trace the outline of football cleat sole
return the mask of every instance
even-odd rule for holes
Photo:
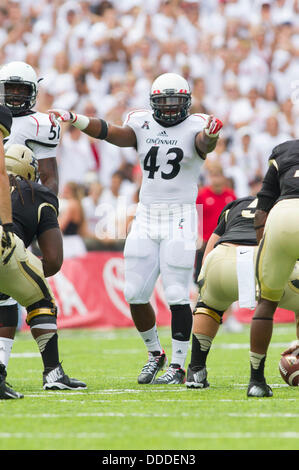
[[[59,382],[56,382],[52,383],[46,383],[43,387],[44,390],[82,390],[87,389],[87,388],[86,384],[84,387],[83,385],[79,386],[73,386],[65,384]]]

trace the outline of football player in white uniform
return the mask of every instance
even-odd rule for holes
[[[36,102],[38,90],[38,79],[35,71],[30,65],[24,62],[16,61],[3,65],[0,69],[0,103],[6,106],[11,112],[13,117],[12,121],[11,134],[4,139],[4,148],[6,150],[14,144],[24,145],[30,149],[38,160],[38,167],[41,183],[57,195],[58,191],[58,175],[56,157],[56,152],[60,137],[60,127],[51,125],[48,114],[35,111],[33,108]],[[13,326],[16,330],[18,319],[18,306],[15,300],[10,297],[0,294],[0,359],[7,365],[9,360],[14,339],[14,334],[11,333]],[[55,346],[58,354],[58,346]]]
[[[35,111],[33,108],[35,106],[38,92],[38,79],[35,71],[30,65],[24,62],[16,61],[3,65],[0,69],[0,102],[11,110],[13,117],[13,121],[11,133],[4,141],[4,145],[5,149],[14,144],[18,144],[25,145],[32,150],[38,161],[40,178],[41,182],[50,189],[57,195],[58,191],[58,174],[56,158],[56,152],[60,137],[60,126],[54,127],[49,121],[48,114]]]
[[[138,153],[143,176],[136,216],[126,242],[124,251],[125,265],[125,297],[130,306],[133,321],[147,348],[149,357],[138,378],[139,384],[179,384],[185,381],[184,366],[187,354],[192,325],[192,314],[190,306],[190,288],[193,271],[196,244],[198,233],[196,203],[199,172],[207,154],[215,148],[222,122],[212,116],[201,114],[188,114],[192,96],[187,81],[178,74],[167,73],[159,76],[152,84],[150,98],[151,110],[139,110],[129,113],[122,127],[110,124],[101,119],[90,118],[67,111],[54,109],[49,111],[51,122],[69,122],[90,136],[101,139],[121,147],[134,147]],[[171,312],[172,354],[170,365],[162,376],[156,378],[157,373],[164,368],[167,360],[157,333],[155,313],[150,303],[150,299],[159,274],[161,275],[165,296]]]

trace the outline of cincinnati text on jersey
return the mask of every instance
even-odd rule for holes
[[[178,141],[179,140],[173,139],[169,139],[151,138],[147,138],[146,141],[146,143],[157,145],[165,144],[166,145],[176,145]]]

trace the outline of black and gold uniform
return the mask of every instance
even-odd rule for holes
[[[50,229],[59,227],[57,218],[58,212],[58,200],[54,193],[42,185],[31,181],[21,180],[16,180],[12,187],[11,198],[12,202],[13,224],[16,243],[16,248],[11,259],[7,265],[0,267],[1,301],[11,297],[19,303],[27,308],[27,323],[33,324],[35,315],[41,321],[40,314],[44,314],[45,321],[49,322],[48,315],[55,316],[56,312],[54,297],[50,287],[44,276],[43,268],[41,260],[31,253],[27,248],[32,242],[35,237],[39,237],[42,233]]]
[[[231,202],[225,206],[220,215],[218,220],[218,224],[214,232],[216,234],[220,236],[220,238],[215,245],[215,247],[221,243],[232,243],[238,245],[247,245],[251,246],[257,245],[256,234],[255,230],[253,226],[253,221],[257,204],[257,198],[251,196],[241,198]]]
[[[267,300],[278,302],[282,297],[285,286],[294,268],[296,262],[299,258],[299,144],[299,140],[293,140],[282,143],[274,148],[269,159],[270,166],[265,176],[262,187],[258,195],[257,209],[263,211],[268,214],[263,237],[260,244],[257,259],[257,276],[259,284],[261,297]]]
[[[46,187],[36,182],[29,182],[25,180],[19,180],[13,190],[11,195],[12,203],[13,220],[14,228],[14,233],[23,241],[26,248],[30,245],[35,237],[39,237],[43,232],[52,228],[59,228],[57,217],[58,215],[58,200],[55,194]]]
[[[222,211],[218,220],[218,225],[213,232],[220,237],[216,243],[214,248],[207,256],[198,279],[200,291],[197,305],[194,314],[208,314],[221,324],[223,312],[228,309],[233,302],[238,301],[239,295],[237,269],[237,246],[247,247],[253,249],[253,264],[256,261],[258,249],[256,236],[256,232],[254,228],[254,216],[257,206],[257,198],[250,196],[249,197],[241,198],[231,202]],[[290,275],[287,283],[284,287],[284,293],[278,306],[295,312],[299,317],[299,263],[297,263]]]

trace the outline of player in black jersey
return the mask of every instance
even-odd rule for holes
[[[273,315],[282,296],[290,275],[299,257],[299,245],[298,241],[299,229],[299,140],[293,140],[282,143],[274,148],[269,159],[270,166],[265,176],[262,187],[258,195],[258,203],[254,223],[257,233],[257,239],[259,243],[256,271],[260,294],[258,304],[251,323],[250,342],[250,380],[247,392],[248,397],[269,397],[273,395],[271,388],[267,384],[264,374],[264,370],[267,351],[271,340],[273,327]]]
[[[62,238],[57,219],[58,211],[58,199],[52,191],[37,182],[38,176],[38,164],[31,150],[22,145],[14,144],[7,149],[5,156],[5,164],[10,179],[13,222],[13,229],[16,241],[16,249],[5,271],[0,269],[0,289],[2,293],[2,299],[12,297],[27,309],[26,323],[30,326],[31,332],[38,345],[44,366],[43,379],[43,389],[79,389],[86,388],[86,384],[75,379],[70,378],[64,373],[59,360],[55,298],[45,278],[54,274],[59,271],[63,259]],[[18,319],[16,304],[1,308],[1,319],[0,336],[8,340],[13,341],[15,335]],[[41,261],[26,249],[31,243],[36,235],[42,255]],[[0,398],[19,398],[19,396],[13,396],[10,388],[8,393],[4,390]],[[10,350],[2,362],[7,366]]]
[[[253,221],[257,200],[254,196],[249,196],[231,202],[225,206],[219,217],[217,226],[208,241],[204,255],[202,268],[198,279],[199,287],[199,298],[193,313],[194,317],[193,324],[191,361],[188,367],[186,383],[187,388],[207,388],[209,384],[207,378],[206,360],[214,338],[222,322],[223,313],[238,299],[237,258],[237,246],[243,246],[245,250],[251,253],[252,271],[253,265],[254,248],[257,244],[256,235],[253,225]]]
[[[253,224],[257,205],[257,197],[248,196],[231,202],[223,209],[218,220],[218,224],[208,242],[204,255],[204,262],[199,277],[199,298],[194,312],[191,361],[188,368],[186,384],[188,388],[208,388],[206,362],[214,338],[222,322],[222,316],[232,303],[243,297],[244,291],[247,296],[251,291],[251,297],[245,299],[251,309],[255,304],[255,283],[254,262],[257,252],[257,243],[256,232]],[[299,290],[295,290],[293,285],[285,287],[284,296],[278,306],[294,311],[297,318],[299,317]],[[298,282],[299,274],[299,264],[290,277],[290,282]],[[240,262],[245,268],[245,274],[238,270]]]

